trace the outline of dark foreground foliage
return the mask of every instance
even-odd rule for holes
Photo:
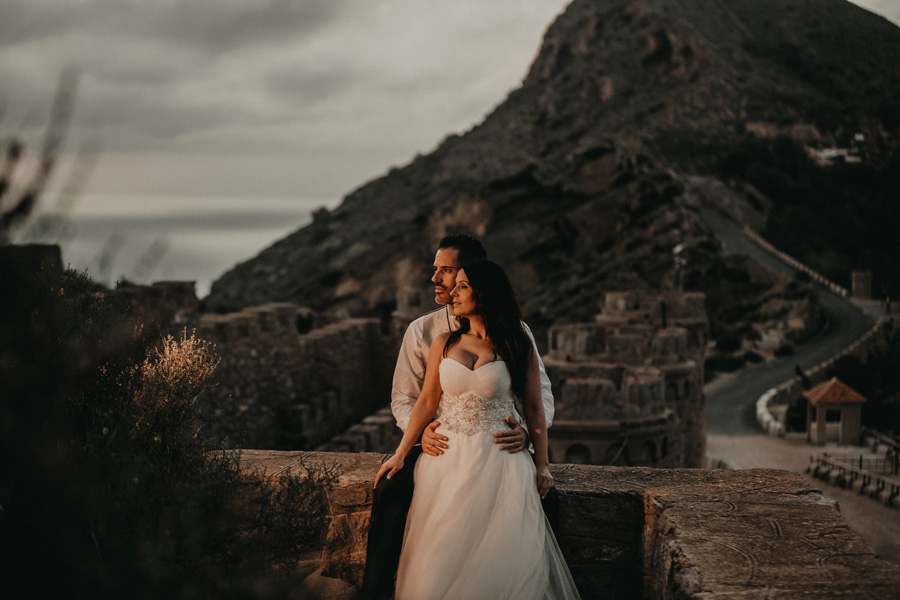
[[[8,255],[0,252],[0,507],[0,570],[6,597],[203,598],[283,597],[291,583],[289,566],[305,551],[321,548],[327,517],[326,489],[332,474],[308,464],[309,478],[284,477],[257,485],[242,485],[235,455],[222,452],[219,442],[200,436],[195,401],[217,365],[212,347],[188,333],[161,340],[129,319],[127,306],[114,292],[93,284],[86,276],[72,272],[23,273]]]

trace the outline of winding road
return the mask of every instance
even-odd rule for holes
[[[732,376],[727,376],[707,386],[707,431],[712,434],[733,435],[764,434],[755,417],[755,402],[764,392],[793,378],[798,364],[804,371],[837,354],[863,335],[872,327],[875,321],[852,302],[823,288],[819,288],[819,300],[822,311],[827,320],[825,326],[813,337],[797,347],[793,355],[745,368]],[[746,236],[741,227],[714,209],[704,208],[700,216],[722,243],[725,254],[747,255],[770,267],[793,275],[795,270],[781,260],[762,249]]]
[[[819,288],[820,307],[827,320],[825,326],[812,338],[797,347],[794,355],[748,367],[734,374],[719,377],[705,387],[707,402],[707,455],[732,469],[773,468],[787,470],[798,474],[814,489],[820,489],[823,483],[804,471],[815,448],[807,444],[803,434],[789,434],[784,438],[773,437],[764,433],[755,416],[755,402],[764,392],[794,377],[796,364],[806,370],[835,355],[866,333],[874,323],[874,319],[866,314],[854,303],[823,288]],[[869,544],[879,557],[900,565],[900,515],[897,511],[851,491],[828,486],[826,493],[836,499],[849,526]],[[723,244],[725,253],[748,255],[766,265],[789,274],[795,273],[794,269],[758,246],[745,235],[742,228],[716,210],[702,209],[701,217]]]

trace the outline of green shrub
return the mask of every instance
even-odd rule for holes
[[[718,354],[714,354],[705,359],[705,368],[707,373],[718,372],[733,372],[741,369],[744,365],[744,358],[740,356]]]
[[[900,267],[894,257],[895,233],[900,227],[900,211],[896,210],[896,200],[900,195],[900,156],[896,152],[883,160],[883,164],[838,164],[822,167],[813,162],[801,144],[787,137],[763,140],[750,136],[722,149],[716,170],[723,178],[745,180],[766,195],[773,203],[763,235],[772,244],[838,283],[849,287],[851,270],[868,269],[873,271],[873,289],[877,295],[900,295]],[[858,232],[865,230],[865,243],[859,243]],[[798,273],[797,280],[808,281],[809,275]]]
[[[716,342],[715,348],[718,352],[729,353],[739,350],[742,346],[742,338],[738,332],[728,332],[718,338]]]
[[[762,335],[754,326],[748,326],[743,329],[744,336],[746,340],[753,341],[758,341],[762,339]]]
[[[773,353],[775,357],[783,357],[793,355],[795,351],[795,349],[793,345],[789,343],[784,343],[777,347]]]
[[[880,347],[868,357],[868,361],[864,364],[852,356],[845,356],[837,360],[829,376],[834,376],[867,398],[862,410],[862,421],[863,425],[877,430],[887,435],[896,436],[900,435],[900,369],[896,369],[900,361],[900,335],[894,334],[893,339],[884,347]]]
[[[745,362],[757,364],[763,362],[763,357],[759,354],[757,352],[748,350],[744,353],[743,357]]]

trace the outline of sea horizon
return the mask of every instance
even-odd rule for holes
[[[311,222],[313,211],[321,207],[334,209],[341,199],[276,196],[219,196],[209,195],[85,193],[67,203],[60,201],[39,211],[14,239],[21,243],[56,243],[61,245],[63,264],[78,271],[84,271],[96,281],[110,287],[125,280],[142,285],[164,280],[195,280],[198,298],[204,298],[208,294],[213,281],[235,265],[250,259],[269,246]]]

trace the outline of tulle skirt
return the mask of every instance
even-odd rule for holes
[[[500,450],[490,433],[464,435],[438,428],[448,439],[449,449],[440,457],[421,455],[415,466],[415,489],[404,538],[398,573],[396,596],[397,600],[555,599],[575,599],[579,596],[542,508],[536,488],[534,462],[527,452],[512,454]]]

